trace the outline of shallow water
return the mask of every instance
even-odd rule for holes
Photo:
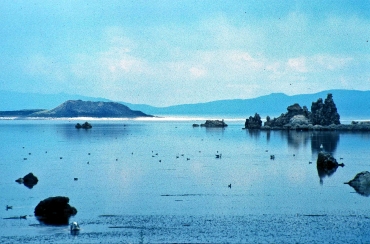
[[[368,151],[370,147],[370,133],[255,131],[242,130],[243,121],[225,121],[230,125],[224,129],[193,128],[191,123],[199,123],[204,121],[94,121],[92,130],[76,130],[73,125],[79,121],[0,121],[0,165],[1,169],[0,186],[2,209],[0,223],[1,242],[103,242],[152,243],[175,242],[279,242],[300,243],[325,242],[329,243],[370,242],[369,228],[369,198],[356,193],[350,186],[344,184],[361,171],[369,170]],[[82,229],[77,237],[70,234],[67,226],[44,226],[33,217],[33,211],[38,202],[49,196],[69,196],[71,205],[77,208],[78,214],[70,219],[79,222]],[[343,164],[331,176],[319,174],[316,167],[316,159],[321,145]],[[31,189],[14,181],[32,171],[40,181]],[[27,214],[27,219],[3,219]],[[6,210],[6,204],[12,205],[13,209]],[[215,154],[223,154],[219,160]],[[269,159],[273,153],[275,160]]]

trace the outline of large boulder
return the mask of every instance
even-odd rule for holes
[[[38,183],[38,178],[34,175],[32,174],[34,173],[30,173],[26,175],[22,178],[17,179],[16,182],[20,183],[21,184],[23,183],[25,186],[31,189],[34,188],[32,187]]]
[[[317,169],[321,185],[323,182],[323,178],[327,176],[330,176],[335,173],[335,172],[339,166],[343,167],[345,165],[342,163],[338,163],[336,159],[329,153],[323,152],[319,152],[317,160]]]
[[[338,166],[342,166],[343,168],[344,164],[343,163],[339,164],[335,158],[329,153],[323,152],[319,152],[317,160],[317,167],[319,167],[327,169],[337,168]]]
[[[370,196],[370,172],[366,171],[364,171],[359,173],[353,178],[353,179],[348,182],[344,183],[347,184],[348,184],[355,189],[356,192],[364,196]]]
[[[309,122],[308,118],[304,115],[296,115],[292,117],[289,122],[292,126],[304,125],[308,125],[309,123]]]
[[[203,127],[224,127],[229,126],[223,121],[225,120],[219,121],[221,120],[205,120],[207,121],[203,124],[200,125]]]
[[[56,197],[50,197],[46,199],[39,202],[34,211],[34,213],[38,220],[46,224],[57,225],[68,225],[70,217],[77,214],[77,209],[69,205],[69,197],[58,196]]]
[[[254,117],[250,116],[249,119],[246,119],[245,124],[245,128],[248,129],[260,129],[262,125],[262,121],[260,115],[257,113],[255,113]]]

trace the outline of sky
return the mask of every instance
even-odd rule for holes
[[[370,90],[370,0],[309,0],[298,1],[284,0],[269,1],[263,0],[176,0],[106,0],[65,0],[61,1],[43,0],[1,0],[0,5],[0,90],[33,93],[51,94],[64,93],[106,98],[117,101],[158,106],[205,102],[224,99],[248,99],[279,92],[289,95],[314,93],[329,89],[343,89]]]

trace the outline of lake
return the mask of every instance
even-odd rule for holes
[[[337,243],[370,242],[370,198],[357,193],[346,183],[361,171],[370,170],[369,152],[370,146],[370,133],[271,131],[253,131],[243,130],[244,120],[224,120],[229,126],[225,128],[192,127],[193,123],[203,124],[204,120],[178,120],[154,119],[150,120],[88,120],[93,126],[91,130],[75,129],[75,124],[84,120],[0,120],[0,165],[1,169],[0,186],[1,198],[0,243],[22,242],[85,243],[169,243],[177,242],[201,243]],[[42,200],[52,196],[67,196],[78,212],[70,221],[77,221],[81,227],[79,235],[71,235],[68,226],[50,226],[39,223],[33,214],[35,206]],[[340,162],[346,164],[329,175],[317,171],[316,160],[321,145]],[[38,177],[39,182],[31,189],[14,181],[31,172]],[[5,219],[26,215],[28,219]],[[12,205],[12,209],[6,209],[6,205]]]

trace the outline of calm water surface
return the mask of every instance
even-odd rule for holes
[[[258,131],[242,130],[243,121],[225,121],[230,125],[224,129],[193,128],[191,124],[205,121],[92,121],[92,130],[78,130],[74,128],[75,123],[84,121],[48,121],[0,121],[0,190],[1,194],[0,205],[4,207],[0,212],[0,241],[5,242],[106,242],[156,243],[167,242],[286,242],[290,243],[315,242],[326,243],[370,242],[369,198],[357,193],[349,186],[344,184],[361,171],[370,170],[369,152],[370,146],[370,133]],[[69,196],[71,205],[77,208],[78,212],[70,221],[79,221],[82,229],[78,236],[72,236],[68,231],[68,226],[46,226],[39,223],[33,216],[34,207],[42,200],[51,196]],[[346,165],[329,176],[317,171],[316,160],[321,145],[340,162]],[[39,183],[30,189],[14,181],[31,172],[38,177]],[[26,215],[27,219],[3,219]],[[12,205],[13,209],[6,210],[5,205]],[[215,154],[222,154],[222,158],[216,158]],[[273,153],[275,160],[269,158]]]

